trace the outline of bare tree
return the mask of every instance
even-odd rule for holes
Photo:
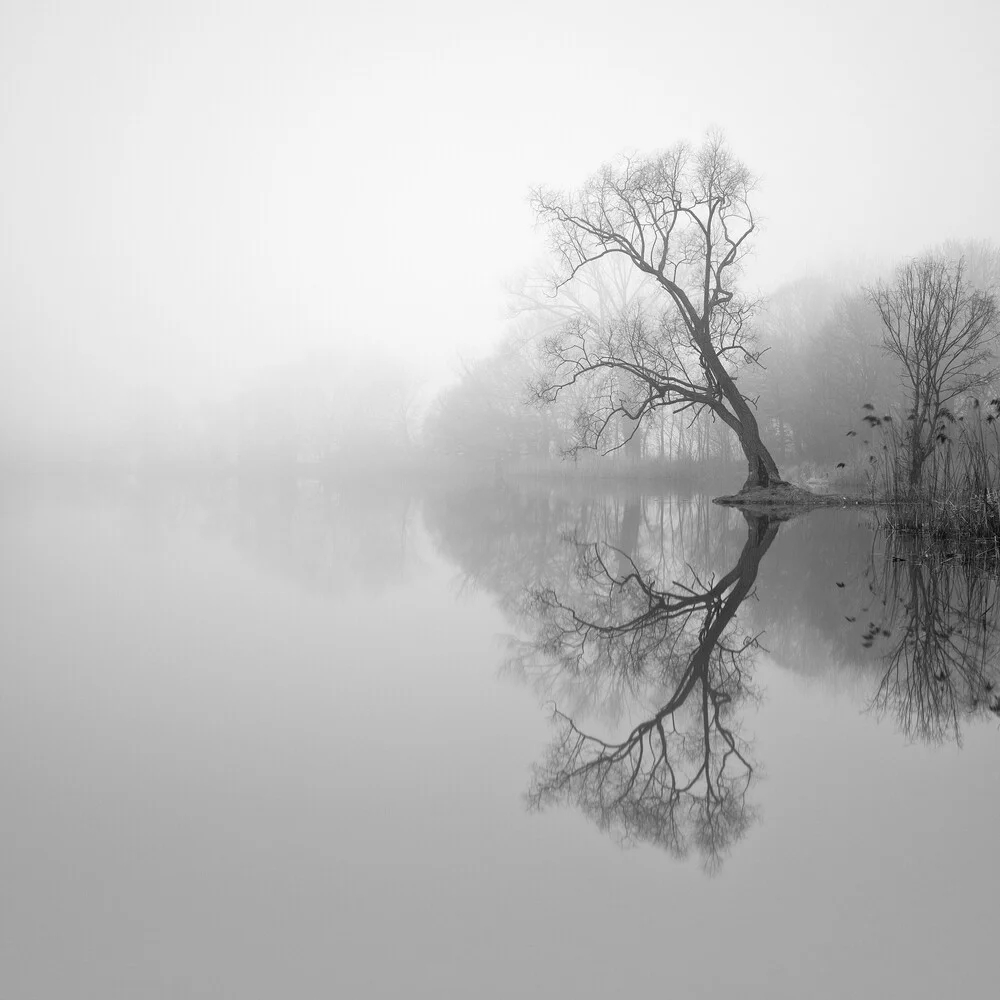
[[[899,267],[892,284],[879,283],[867,292],[882,318],[882,348],[899,362],[910,405],[908,437],[908,482],[912,489],[920,483],[924,464],[934,449],[936,442],[945,438],[950,403],[960,395],[991,383],[1000,372],[994,365],[993,345],[997,334],[997,302],[992,294],[972,289],[966,279],[964,257],[953,263],[941,257],[928,256]]]
[[[658,298],[658,288],[619,255],[604,259],[580,274],[571,284],[562,283],[559,275],[549,271],[525,275],[521,282],[508,290],[511,312],[532,342],[531,354],[536,376],[529,381],[529,390],[548,384],[546,375],[538,373],[550,368],[550,345],[563,332],[576,327],[604,329],[614,324],[623,316],[649,313],[651,300]],[[579,384],[570,392],[567,386],[559,393],[559,407],[543,407],[543,411],[571,415],[571,429],[578,432],[581,414],[592,414],[601,407],[594,401],[602,399],[605,379]],[[603,438],[606,452],[621,450],[628,458],[639,458],[645,429],[619,411],[609,417]],[[582,436],[576,433],[569,441],[562,443],[561,451],[575,455]],[[553,284],[559,285],[558,294],[552,295]],[[551,402],[542,390],[543,402]],[[626,408],[635,404],[627,399]],[[540,393],[532,393],[537,401]]]
[[[561,193],[539,188],[532,195],[537,217],[550,228],[551,242],[563,269],[557,288],[573,280],[581,270],[610,255],[623,255],[635,268],[652,279],[665,296],[667,308],[657,318],[636,310],[606,324],[578,319],[549,340],[550,376],[537,387],[541,398],[553,401],[562,390],[583,380],[593,380],[598,388],[580,426],[580,444],[599,448],[605,434],[623,415],[635,428],[650,413],[663,406],[697,415],[706,410],[723,421],[738,437],[750,469],[743,489],[781,484],[775,461],[762,441],[752,402],[737,385],[738,366],[760,362],[747,328],[752,305],[734,286],[756,225],[748,200],[754,181],[748,169],[734,157],[720,136],[712,133],[697,151],[682,143],[649,158],[627,157],[615,165],[606,165],[576,193]]]

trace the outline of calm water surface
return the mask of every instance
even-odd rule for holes
[[[819,511],[784,524],[745,518],[691,496],[494,488],[394,492],[273,483],[186,485],[133,481],[114,484],[5,482],[0,501],[0,792],[5,809],[0,835],[0,995],[13,998],[596,997],[650,991],[686,996],[852,997],[992,995],[998,931],[996,851],[1000,807],[995,586],[951,556],[889,546],[858,511]]]

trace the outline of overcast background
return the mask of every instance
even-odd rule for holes
[[[504,328],[503,282],[537,257],[540,244],[525,197],[530,184],[573,185],[623,149],[654,150],[720,126],[737,154],[761,177],[757,205],[765,222],[746,281],[764,292],[800,275],[858,262],[875,267],[948,238],[987,239],[1000,232],[996,45],[1000,16],[983,2],[623,4],[516,0],[489,7],[464,3],[124,2],[43,3],[8,0],[0,8],[0,444],[102,433],[154,411],[195,413],[250,387],[277,366],[341,357],[352,371],[375,352],[432,389],[449,379],[458,358],[482,355]]]

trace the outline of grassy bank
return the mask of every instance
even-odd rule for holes
[[[1000,400],[995,399],[984,405],[972,398],[958,414],[944,408],[934,427],[916,428],[913,416],[896,419],[866,411],[863,420],[870,450],[862,457],[867,467],[868,488],[872,499],[878,502],[879,520],[886,530],[920,535],[948,542],[995,547],[1000,546]],[[922,442],[926,442],[925,456],[915,458]]]

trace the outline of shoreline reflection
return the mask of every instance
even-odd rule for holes
[[[440,549],[463,569],[465,583],[492,592],[516,629],[504,670],[530,685],[552,706],[553,740],[534,770],[526,798],[531,809],[571,804],[621,842],[654,844],[679,857],[696,854],[708,871],[715,871],[758,816],[750,793],[761,772],[750,741],[741,734],[741,710],[757,703],[754,656],[764,645],[777,666],[837,690],[844,680],[861,683],[858,708],[878,719],[889,718],[905,740],[961,744],[964,724],[1000,714],[1000,590],[995,567],[951,553],[923,551],[906,539],[885,537],[853,511],[817,511],[782,524],[774,518],[728,511],[700,498],[495,489],[433,497],[424,510],[429,529]]]
[[[690,584],[675,583],[663,590],[624,551],[587,543],[579,547],[578,592],[569,600],[549,589],[535,592],[528,604],[535,634],[520,651],[520,670],[530,673],[530,661],[552,655],[570,676],[607,676],[632,692],[647,684],[661,692],[662,704],[620,738],[600,737],[584,730],[572,715],[554,708],[557,733],[542,762],[536,766],[527,801],[533,809],[568,801],[624,842],[649,842],[681,858],[696,848],[706,868],[713,871],[754,822],[755,810],[746,798],[756,771],[751,745],[740,735],[738,709],[753,693],[751,670],[757,636],[737,636],[734,626],[738,609],[752,592],[761,561],[777,534],[779,521],[746,514],[747,539],[734,568],[715,581],[702,581],[692,572]]]

